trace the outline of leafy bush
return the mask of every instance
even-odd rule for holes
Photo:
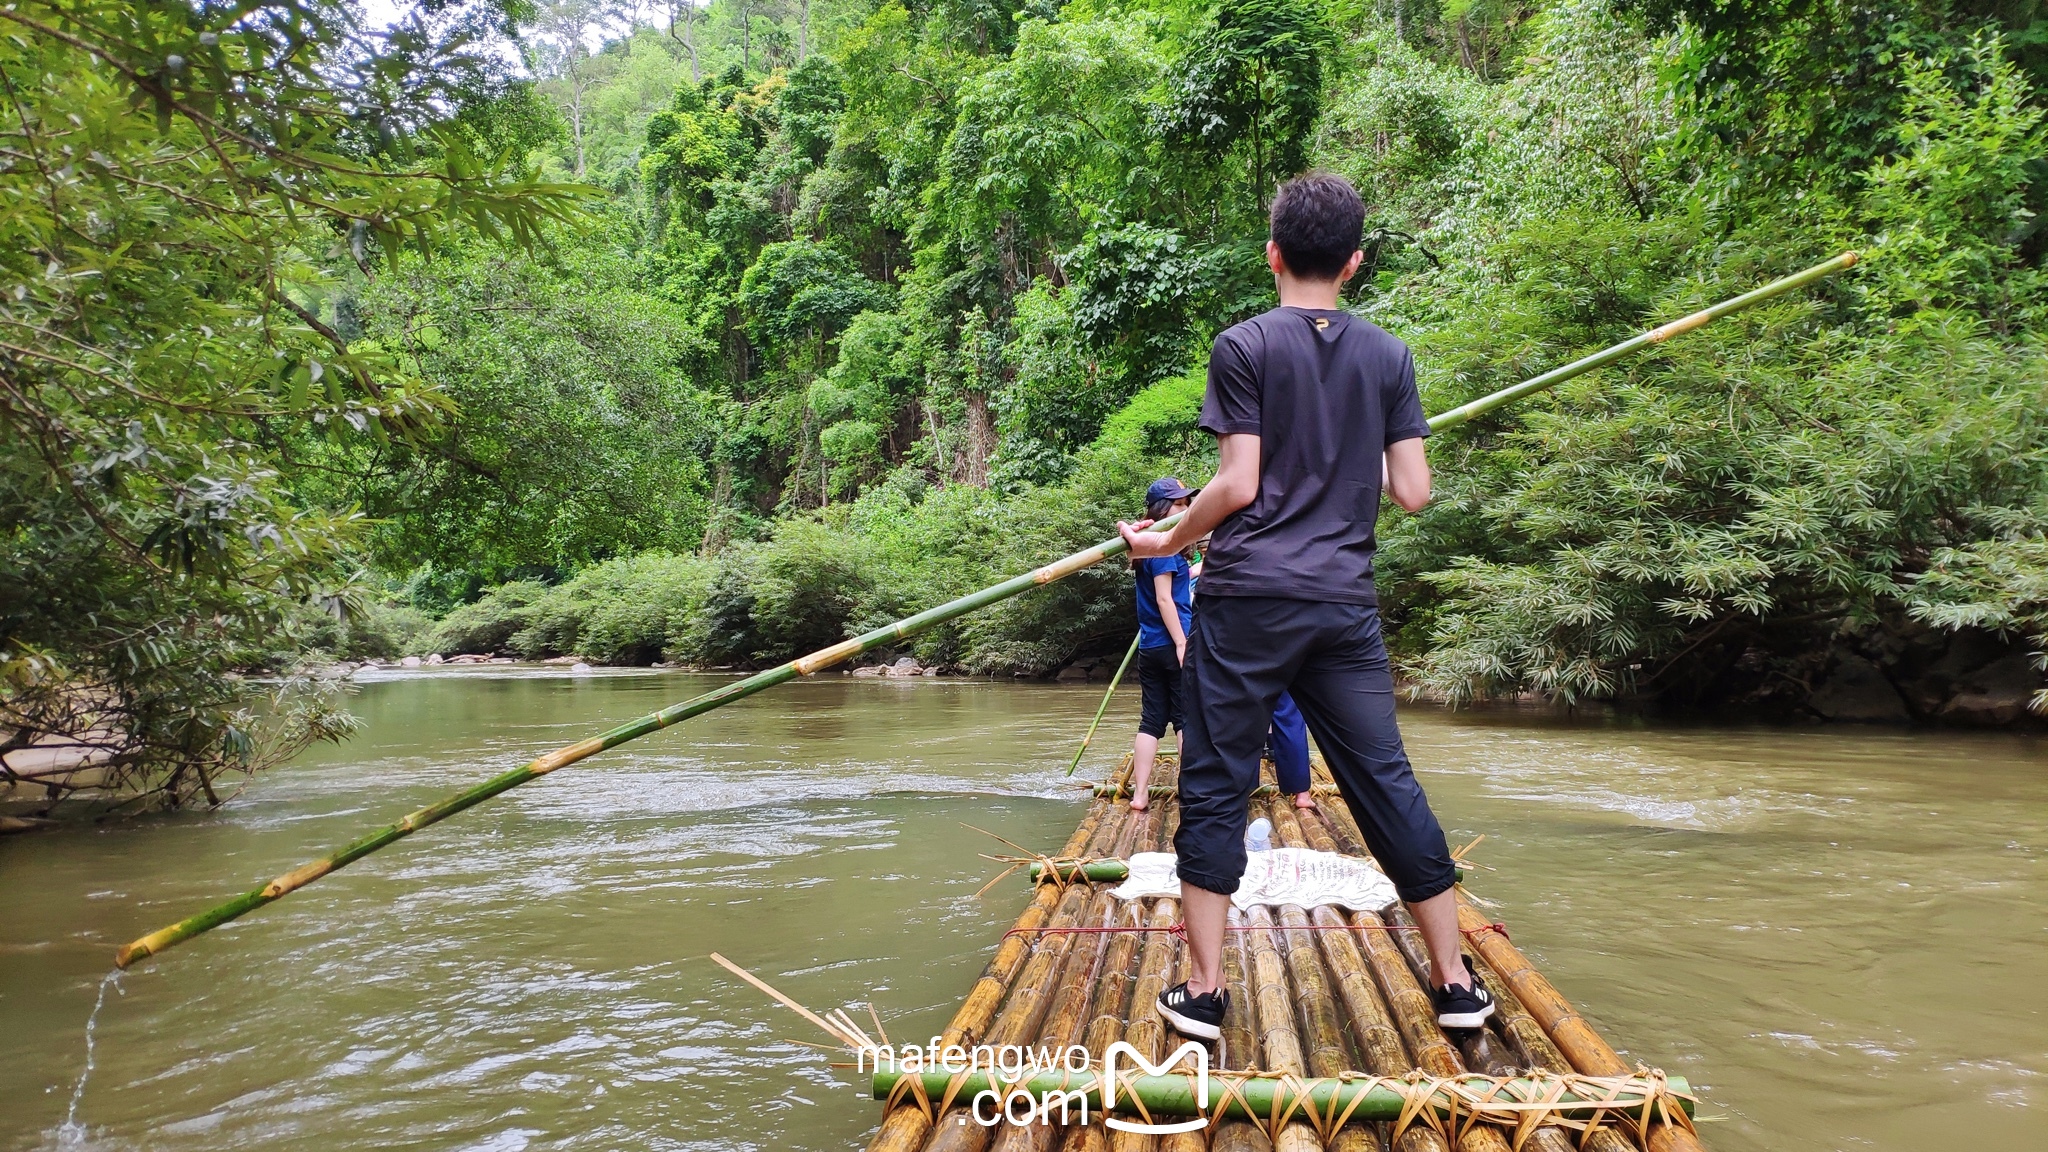
[[[509,650],[514,636],[529,628],[539,614],[538,607],[551,590],[539,581],[514,581],[494,587],[476,601],[453,610],[425,637],[424,646],[427,651],[444,655],[465,654],[488,654]]]

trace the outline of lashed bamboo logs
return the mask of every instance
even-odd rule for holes
[[[1350,924],[1365,929],[1359,934],[1368,966],[1374,974],[1416,1067],[1434,1076],[1454,1076],[1466,1071],[1461,1057],[1435,1022],[1435,1010],[1431,997],[1409,969],[1405,958],[1378,915],[1360,910],[1349,917]],[[1363,843],[1347,811],[1340,805],[1326,807],[1300,823],[1318,822],[1348,849],[1363,853]],[[1508,1144],[1497,1130],[1477,1125],[1465,1129],[1456,1144],[1460,1152],[1508,1152]]]
[[[1564,1119],[1583,1120],[1618,1109],[1640,1109],[1645,1103],[1676,1093],[1680,1107],[1687,1106],[1688,1082],[1675,1076],[1664,1080],[1629,1077],[1575,1081],[1539,1074],[1504,1081],[1476,1075],[1411,1082],[1364,1077],[1335,1079],[1268,1076],[1209,1077],[1230,1079],[1232,1091],[1212,1095],[1209,1109],[1198,1105],[1198,1076],[1177,1071],[1164,1075],[1118,1076],[1118,1099],[1138,1099],[1155,1118],[1219,1114],[1225,1118],[1256,1119],[1292,1113],[1345,1114],[1367,1121],[1395,1121],[1411,1109],[1444,1120],[1469,1118],[1482,1099],[1519,1107],[1539,1103]],[[870,1092],[877,1098],[886,1098],[901,1078],[920,1078],[926,1093],[937,1096],[957,1079],[963,1092],[976,1093],[996,1087],[999,1077],[984,1071],[957,1073],[944,1071],[902,1072],[886,1066],[873,1073]],[[1075,1093],[1096,1111],[1102,1102],[1102,1072],[1043,1071],[1016,1084],[1036,1096],[1055,1091]]]
[[[1226,934],[1223,954],[1223,975],[1228,1001],[1222,1026],[1217,1067],[1235,1070],[1250,1070],[1263,1067],[1263,1055],[1258,1041],[1254,1002],[1248,975],[1249,963],[1241,933],[1230,932]],[[1215,1127],[1212,1145],[1214,1152],[1272,1152],[1272,1141],[1257,1124],[1245,1119],[1224,1119]]]
[[[1037,1035],[1052,1006],[1054,997],[1053,978],[1080,936],[1055,932],[1034,935],[1031,952],[983,1042],[996,1048],[1025,1045]],[[971,1095],[959,1097],[959,1107],[940,1116],[927,1147],[934,1152],[984,1152],[994,1133],[989,1126],[963,1121]],[[1077,927],[1091,897],[1087,888],[1076,885],[1065,890],[1046,926],[1053,928]],[[1104,851],[1120,841],[1132,815],[1126,810],[1115,808],[1091,838],[1091,847]]]
[[[1477,952],[1512,991],[1575,1070],[1586,1075],[1606,1076],[1627,1075],[1631,1071],[1618,1054],[1534,966],[1527,957],[1460,894],[1459,920]],[[1705,1152],[1695,1133],[1679,1125],[1653,1121],[1644,1135],[1649,1152]]]
[[[1309,913],[1319,944],[1350,1023],[1351,1036],[1369,1073],[1396,1076],[1415,1066],[1391,1020],[1391,1012],[1367,966],[1353,932],[1332,930],[1349,927],[1339,911],[1327,905],[1319,905]],[[1300,818],[1290,805],[1275,804],[1271,815],[1283,846],[1305,846],[1326,852],[1338,849],[1320,818]],[[1396,1152],[1448,1152],[1448,1144],[1434,1130],[1411,1125],[1395,1141]]]
[[[1519,1056],[1522,1068],[1555,1073],[1567,1073],[1574,1071],[1511,990],[1498,976],[1482,956],[1474,956],[1474,971],[1495,999],[1497,1010],[1496,1021],[1501,1031]],[[1616,1128],[1603,1126],[1580,1136],[1575,1144],[1585,1152],[1634,1152],[1634,1146]],[[1481,1068],[1491,1074],[1502,1074],[1497,1068]]]
[[[1460,1052],[1473,1070],[1499,1075],[1521,1070],[1522,1066],[1517,1054],[1508,1047],[1505,1041],[1486,1027],[1474,1029],[1445,1030],[1445,1036]],[[1396,905],[1386,911],[1383,918],[1397,930],[1389,934],[1409,963],[1410,970],[1420,982],[1427,982],[1431,965],[1429,954],[1418,925],[1404,907]]]
[[[1168,898],[1155,900],[1147,924],[1154,930],[1145,934],[1138,977],[1133,987],[1130,1009],[1124,1040],[1145,1059],[1156,1062],[1163,1057],[1166,1037],[1164,1022],[1154,1008],[1157,999],[1169,984],[1177,942],[1168,930],[1179,920],[1179,901]],[[1110,1133],[1110,1146],[1113,1152],[1149,1152],[1157,1143],[1157,1137],[1120,1130]]]
[[[1488,1028],[1446,1031],[1445,1036],[1454,1043],[1463,1056],[1467,1068],[1489,1075],[1512,1076],[1524,1071],[1505,1042]],[[1425,978],[1429,970],[1429,958],[1417,925],[1405,910],[1397,906],[1388,912],[1388,920],[1406,930],[1391,933],[1418,978]],[[1520,1134],[1519,1146],[1539,1152],[1576,1152],[1576,1143],[1565,1130],[1553,1124],[1540,1124]],[[1624,1140],[1618,1152],[1625,1152],[1627,1145]]]
[[[1086,1051],[1098,1055],[1106,1052],[1110,1045],[1125,1038],[1126,1027],[1133,1014],[1132,986],[1137,980],[1141,952],[1149,934],[1115,933],[1103,962],[1101,982],[1093,1010],[1081,1042]],[[1111,1132],[1099,1123],[1069,1127],[1061,1146],[1064,1152],[1109,1152]],[[1137,844],[1154,849],[1168,833],[1164,827],[1177,805],[1162,805],[1131,816],[1130,826],[1144,830]],[[1135,926],[1145,919],[1142,906],[1117,903],[1112,914],[1118,924]],[[1177,775],[1177,763],[1162,759],[1157,771]]]
[[[1006,935],[941,1036],[941,1046],[976,1044],[997,1011],[1006,992],[1032,949],[1029,935]],[[870,1152],[910,1152],[922,1146],[932,1127],[930,1118],[919,1108],[903,1107],[890,1110],[870,1145]],[[1118,805],[1099,801],[1091,806],[1062,849],[1064,855],[1083,852],[1107,816],[1114,821],[1123,818]],[[1058,889],[1042,886],[1013,925],[1013,931],[1036,929],[1043,924],[1061,897]]]
[[[1048,1016],[1037,1038],[1039,1051],[1058,1052],[1079,1040],[1100,973],[1101,964],[1114,935],[1083,936],[1070,948],[1058,978],[1058,985]],[[994,1140],[994,1152],[1044,1152],[1060,1133],[1048,1124],[1007,1125]],[[1083,925],[1113,925],[1118,901],[1108,890],[1095,893],[1090,899]]]
[[[1131,794],[1128,783],[1116,784],[1097,783],[1087,785],[1094,795],[1118,798],[1128,798]],[[1311,787],[1311,795],[1317,797],[1339,797],[1341,792],[1332,784],[1316,783]],[[1148,794],[1154,798],[1175,795],[1175,785],[1156,782],[1148,786]],[[1278,793],[1277,784],[1263,783],[1254,788],[1251,794],[1254,798],[1271,796]]]
[[[1252,981],[1256,1018],[1266,1069],[1284,1076],[1305,1077],[1309,1075],[1306,1058],[1295,1023],[1286,970],[1274,935],[1272,917],[1264,907],[1253,907],[1243,913]],[[1316,1152],[1322,1145],[1314,1129],[1306,1121],[1295,1118],[1271,1133],[1276,1152]]]
[[[1344,1041],[1337,1000],[1321,960],[1306,909],[1296,905],[1283,905],[1277,917],[1284,931],[1281,935],[1287,971],[1294,990],[1299,1017],[1304,1060],[1309,1074],[1320,1077],[1338,1076],[1354,1067]],[[1327,1139],[1328,1152],[1384,1152],[1384,1133],[1366,1124],[1347,1124]],[[1270,817],[1284,847],[1307,847],[1290,803],[1276,802],[1268,806]],[[1254,800],[1253,812],[1262,807]]]

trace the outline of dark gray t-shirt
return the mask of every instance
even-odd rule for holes
[[[1257,596],[1329,602],[1376,604],[1373,576],[1374,532],[1383,478],[1382,452],[1392,443],[1429,435],[1415,381],[1412,357],[1404,342],[1350,313],[1280,307],[1224,331],[1213,346],[1199,427],[1213,434],[1259,434],[1262,443],[1259,492],[1251,504],[1224,520],[1215,532],[1198,588],[1202,595]]]

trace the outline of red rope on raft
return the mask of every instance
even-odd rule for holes
[[[1011,936],[1039,934],[1092,934],[1165,932],[1185,941],[1187,937],[1184,921],[1165,927],[1139,926],[1090,926],[1014,928],[1004,934],[1005,939]],[[1419,926],[1398,924],[1348,925],[1261,926],[1245,925],[1228,925],[1225,930],[1231,932],[1260,931],[1420,931]],[[1504,938],[1509,936],[1504,923],[1496,922],[1484,926],[1458,929],[1462,935],[1471,936],[1490,931],[1497,932]]]

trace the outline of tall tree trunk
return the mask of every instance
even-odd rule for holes
[[[572,130],[575,157],[574,174],[579,179],[585,174],[585,152],[583,126],[583,99],[585,87],[580,66],[572,66],[570,73]]]
[[[807,59],[809,48],[809,24],[810,0],[799,0],[798,59],[799,65]]]
[[[694,42],[694,19],[696,8],[694,0],[678,0],[671,3],[671,19],[667,34],[682,45],[689,58],[693,85],[701,83],[702,79],[698,52]],[[681,37],[677,37],[676,29],[679,20],[684,31]]]
[[[966,440],[960,465],[960,479],[975,487],[986,488],[989,480],[989,466],[996,440],[987,394],[977,391],[971,391],[966,394]]]

